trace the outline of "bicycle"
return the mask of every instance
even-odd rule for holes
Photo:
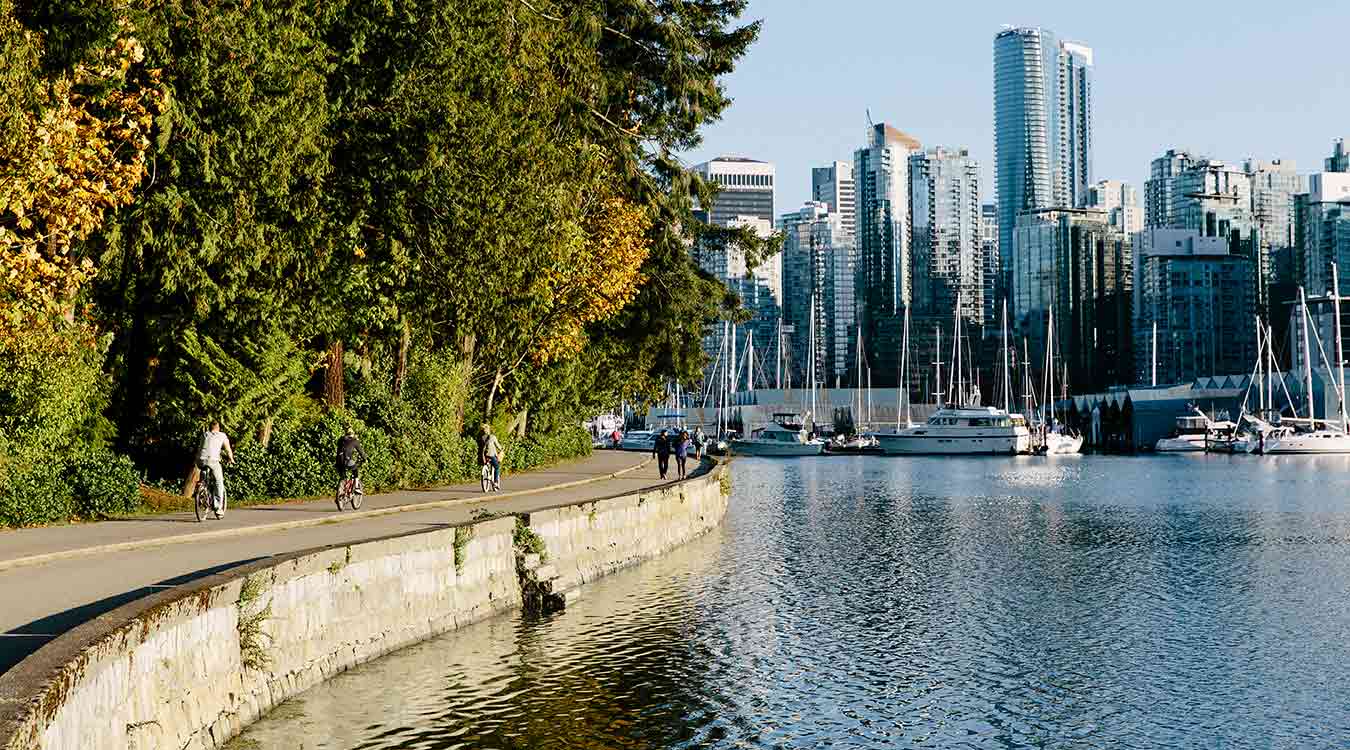
[[[200,523],[204,521],[207,513],[213,514],[217,520],[221,518],[221,513],[214,509],[214,500],[211,488],[211,473],[209,469],[200,469],[193,493],[193,502],[196,521]]]
[[[339,490],[337,498],[337,503],[340,510],[344,501],[349,505],[351,510],[357,510],[362,506],[364,494],[361,482],[359,476],[351,476],[343,480],[339,486]]]
[[[480,474],[480,485],[482,493],[487,493],[497,488],[494,478],[493,468],[490,462],[483,462]]]

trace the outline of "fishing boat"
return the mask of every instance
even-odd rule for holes
[[[737,455],[785,457],[821,455],[825,450],[825,441],[810,438],[801,418],[795,414],[775,414],[771,423],[751,431],[750,437],[730,439],[730,450]]]

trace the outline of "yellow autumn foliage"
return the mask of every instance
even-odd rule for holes
[[[581,223],[585,240],[559,258],[548,279],[555,302],[555,314],[532,356],[535,363],[542,364],[579,353],[586,343],[585,326],[614,316],[634,298],[645,279],[640,270],[650,251],[648,232],[651,222],[645,211],[629,201],[615,197],[598,201],[584,217]]]
[[[46,83],[47,99],[40,111],[24,114],[0,156],[0,337],[13,338],[60,313],[68,313],[79,289],[96,271],[91,261],[74,257],[73,246],[101,225],[108,211],[131,203],[134,190],[146,173],[146,154],[154,114],[165,106],[157,70],[141,70],[145,50],[134,36],[131,24],[123,19],[111,46],[93,59],[74,68],[67,76]]]

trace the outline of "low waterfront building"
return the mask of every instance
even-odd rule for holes
[[[1254,266],[1248,257],[1231,253],[1229,240],[1191,230],[1153,228],[1140,233],[1135,258],[1134,300],[1134,347],[1137,383],[1152,384],[1155,359],[1153,330],[1156,323],[1156,382],[1161,384],[1189,381],[1206,374],[1250,371],[1256,361],[1256,343]]]

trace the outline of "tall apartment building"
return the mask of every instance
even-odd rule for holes
[[[1176,178],[1182,173],[1190,169],[1198,160],[1187,151],[1170,148],[1164,155],[1152,161],[1150,178],[1145,184],[1144,227],[1173,227],[1178,225],[1172,214],[1176,189]]]
[[[1079,207],[1085,203],[1092,178],[1092,50],[1081,44],[1059,41],[1051,31],[1038,28],[1007,27],[994,39],[994,90],[996,186],[999,213],[1001,266],[1010,269],[1017,219],[1020,213],[1055,207]],[[1005,289],[1014,282],[1005,271],[1000,285]]]
[[[996,204],[982,204],[981,209],[980,234],[981,249],[983,298],[985,304],[984,321],[994,321],[1003,302],[998,298],[999,256],[999,229],[997,208]]]
[[[784,236],[782,258],[784,277],[784,328],[790,353],[791,381],[796,388],[806,383],[808,359],[812,356],[810,331],[814,321],[816,377],[821,385],[856,384],[854,358],[857,342],[857,325],[854,300],[856,255],[853,238],[845,226],[843,213],[833,212],[825,202],[808,202],[799,210],[782,216],[778,225]]]
[[[1015,297],[1013,307],[1017,336],[1026,336],[1034,363],[1045,362],[1049,316],[1054,313],[1056,334],[1053,342],[1056,360],[1069,369],[1069,387],[1076,392],[1090,392],[1129,382],[1132,345],[1131,292],[1133,285],[1133,250],[1130,237],[1109,227],[1106,212],[1098,209],[1049,209],[1022,214],[1015,231],[1014,278]]]
[[[1324,171],[1343,173],[1350,172],[1350,154],[1346,151],[1344,139],[1337,138],[1333,142],[1333,148],[1331,156],[1324,160]]]
[[[1309,299],[1313,327],[1321,338],[1330,362],[1334,362],[1333,343],[1335,335],[1335,306],[1329,302],[1332,292],[1343,298],[1350,296],[1350,171],[1316,173],[1307,178],[1307,192],[1296,197],[1295,248],[1297,283],[1302,286]],[[1341,334],[1343,341],[1350,343],[1350,301],[1342,299]],[[1297,350],[1297,334],[1289,338],[1293,364],[1302,363]],[[1339,288],[1333,290],[1332,264],[1339,274]],[[1288,317],[1291,321],[1297,319],[1298,308],[1291,304]],[[1312,363],[1321,367],[1321,353],[1314,351]]]
[[[910,256],[913,267],[913,309],[920,315],[951,315],[960,300],[962,318],[977,326],[985,324],[984,271],[981,237],[980,164],[966,150],[936,147],[909,156],[909,185],[911,229]]]
[[[911,277],[912,264],[909,257],[909,155],[922,147],[916,139],[885,123],[877,123],[869,131],[869,142],[854,153],[854,176],[856,189],[857,303],[865,338],[880,345],[864,347],[873,372],[882,376],[873,382],[880,387],[893,387],[898,365],[899,338],[896,334],[904,309],[912,303],[913,284]]]
[[[1137,191],[1130,184],[1115,180],[1103,180],[1093,184],[1089,189],[1085,207],[1098,209],[1105,212],[1108,225],[1117,231],[1130,236],[1143,229],[1144,217],[1137,200]]]
[[[1228,239],[1190,229],[1152,228],[1142,231],[1136,250],[1134,292],[1134,343],[1136,383],[1151,383],[1155,356],[1153,330],[1157,326],[1156,351],[1157,383],[1162,384],[1185,382],[1202,376],[1249,373],[1256,357],[1254,265],[1245,257],[1231,253]]]
[[[775,169],[772,163],[741,157],[725,156],[694,166],[692,170],[718,185],[719,192],[712,206],[700,208],[695,214],[698,218],[720,227],[751,227],[759,237],[768,237],[773,232]],[[753,314],[753,318],[738,330],[737,351],[742,352],[751,336],[760,342],[773,341],[782,305],[782,258],[777,254],[751,271],[743,252],[734,247],[694,246],[691,250],[698,265],[738,295],[744,308]],[[705,350],[713,358],[722,344],[719,330],[709,331],[702,342]]]
[[[853,173],[853,165],[848,162],[836,161],[825,167],[816,167],[812,169],[812,201],[824,203],[831,212],[840,214],[846,231],[850,234],[856,234],[856,194]]]

